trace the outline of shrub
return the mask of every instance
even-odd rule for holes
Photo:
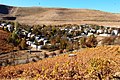
[[[96,37],[93,35],[92,35],[88,37],[86,41],[86,46],[89,47],[96,47],[98,43]]]
[[[85,48],[86,46],[86,38],[84,37],[83,36],[80,40],[80,44],[82,48]]]
[[[115,46],[116,45],[120,45],[120,36],[118,36],[118,38],[117,36],[115,40],[114,41]]]
[[[85,48],[86,47],[96,47],[98,43],[96,37],[93,35],[92,35],[87,38],[84,37],[80,39],[80,43],[81,47]]]
[[[102,44],[105,45],[113,45],[116,38],[117,37],[111,36],[113,37],[106,37],[102,40]]]
[[[14,46],[18,46],[21,41],[21,40],[18,35],[14,30],[9,36],[7,40],[8,43],[12,43]]]
[[[26,40],[27,39],[23,38],[20,44],[20,48],[23,50],[27,48]]]
[[[88,72],[91,78],[93,78],[101,80],[103,79],[107,76],[108,76],[109,73],[110,75],[111,69],[109,66],[110,65],[110,61],[101,59],[99,57],[98,59],[94,58],[90,60],[90,65],[88,69]],[[107,79],[105,79],[105,80],[106,80]]]

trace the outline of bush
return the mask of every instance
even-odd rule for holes
[[[96,47],[98,43],[96,37],[93,35],[92,35],[87,38],[84,37],[80,39],[80,43],[81,47],[85,48],[86,47]]]
[[[20,44],[20,48],[23,50],[27,48],[26,40],[27,39],[23,38]]]
[[[120,36],[116,37],[116,39],[114,41],[114,45],[120,45]]]
[[[85,48],[86,46],[86,38],[84,37],[83,36],[80,40],[80,44],[82,48]]]
[[[105,45],[113,45],[116,38],[117,37],[111,36],[113,37],[106,37],[102,40],[102,44]]]
[[[7,38],[8,43],[12,43],[14,46],[18,46],[21,41],[21,40],[15,31],[8,37],[8,40]]]
[[[88,37],[86,41],[86,46],[89,47],[96,47],[98,43],[96,37],[93,35],[92,35]]]

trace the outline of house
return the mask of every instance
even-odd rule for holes
[[[102,34],[103,32],[102,28],[101,30],[100,28],[99,31],[98,29],[96,33],[98,34]]]
[[[118,36],[120,36],[120,33],[118,33]]]
[[[102,36],[107,37],[111,35],[109,34],[104,34],[106,33],[103,34],[99,34],[99,36]]]
[[[31,36],[31,38],[36,36],[34,35],[36,34],[31,34],[30,38]]]
[[[2,23],[1,26],[6,26],[6,23]]]
[[[37,50],[41,50],[41,49],[43,45],[39,45],[37,48]]]
[[[118,30],[112,30],[111,35],[113,35],[117,36],[118,34]]]
[[[30,38],[31,37],[31,33],[28,33],[27,37]]]
[[[90,32],[95,33],[96,33],[96,30],[95,29],[91,29]]]
[[[30,45],[34,42],[28,41],[25,43],[30,46],[32,46]]]
[[[89,32],[87,35],[88,36],[90,36],[94,34]]]
[[[89,31],[89,29],[87,27],[85,30],[84,28],[84,33],[87,35]]]
[[[0,28],[3,29],[3,27],[4,26],[0,25]]]
[[[104,33],[108,33],[108,30],[106,29],[105,28]]]
[[[69,29],[69,32],[67,33],[71,33],[73,30],[74,29]]]
[[[85,33],[81,33],[81,36],[86,36],[86,34]]]
[[[6,30],[8,29],[7,26],[3,26],[5,31]]]
[[[35,40],[39,40],[40,37],[39,36],[35,36]]]
[[[49,40],[44,40],[43,43],[43,45],[47,45],[46,44],[48,41]]]
[[[31,45],[32,48],[37,50],[37,48],[38,46],[33,43]]]
[[[8,31],[11,32],[14,30],[13,25],[9,24],[7,26]]]

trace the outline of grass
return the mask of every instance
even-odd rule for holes
[[[10,79],[11,77],[12,79],[19,78],[38,79],[42,80],[49,79],[57,79],[61,80],[62,79],[66,80],[71,79],[84,79],[88,80],[93,79],[102,79],[106,80],[107,78],[111,79],[113,78],[112,76],[115,72],[120,71],[120,67],[119,69],[120,63],[119,64],[120,59],[120,55],[118,55],[118,52],[119,46],[99,46],[101,47],[91,48],[86,48],[86,49],[79,52],[75,52],[71,53],[74,54],[78,55],[74,57],[69,57],[69,54],[65,54],[51,58],[44,59],[37,62],[27,63],[29,64],[23,64],[15,66],[13,66],[1,67],[0,71],[3,73],[0,73],[0,78]]]

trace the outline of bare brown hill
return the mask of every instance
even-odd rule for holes
[[[87,23],[94,24],[104,25],[113,26],[119,26],[120,24],[120,14],[110,13],[97,10],[81,9],[77,9],[61,8],[51,8],[35,7],[16,7],[8,8],[8,7],[7,5],[8,12],[9,10],[8,14],[2,14],[2,16],[0,14],[0,17],[4,16],[15,16],[17,17],[17,21],[21,23],[30,24],[47,24],[45,25],[54,24],[54,25],[61,24],[83,24]]]

